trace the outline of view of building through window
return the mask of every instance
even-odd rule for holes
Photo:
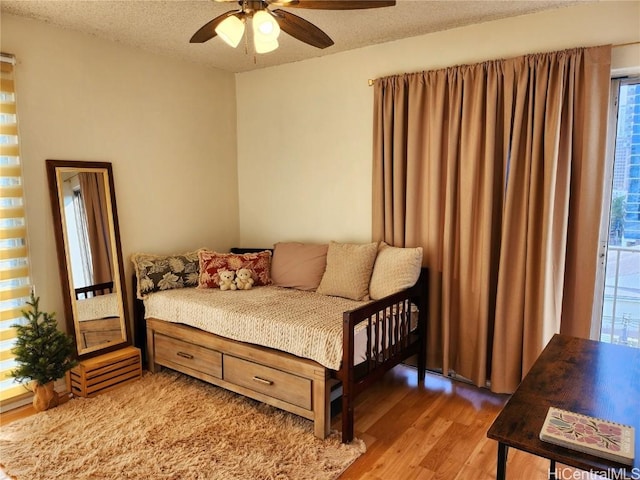
[[[618,98],[616,139],[607,254],[601,332],[601,341],[640,347],[640,79],[633,82],[621,82]]]

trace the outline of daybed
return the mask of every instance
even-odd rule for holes
[[[342,442],[350,442],[354,435],[354,401],[356,396],[396,365],[414,355],[418,357],[418,377],[421,382],[425,374],[425,350],[427,299],[426,271],[418,266],[419,278],[413,286],[375,300],[342,298],[321,293],[323,287],[304,289],[261,284],[272,282],[258,272],[255,287],[245,291],[224,291],[219,288],[202,288],[202,277],[209,271],[199,255],[200,288],[169,288],[151,293],[135,301],[136,343],[145,351],[148,367],[152,372],[167,367],[304,417],[314,421],[314,434],[322,439],[329,433],[332,392],[342,392]],[[247,249],[234,249],[231,254],[214,254],[228,261],[250,260],[256,255],[270,256],[272,252]],[[151,265],[154,259],[133,257],[138,275],[133,280],[140,282],[139,265]],[[326,258],[326,273],[337,266],[331,262],[333,241]],[[275,268],[280,244],[276,244],[273,264]],[[193,282],[193,272],[184,272],[185,286],[189,275]]]

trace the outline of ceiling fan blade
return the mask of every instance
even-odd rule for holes
[[[396,2],[395,0],[299,0],[297,3],[285,6],[295,8],[320,9],[329,10],[344,10],[365,9],[395,6]]]
[[[278,23],[283,31],[297,39],[312,46],[323,49],[334,44],[333,40],[322,30],[306,20],[293,14],[280,9],[277,9],[272,12]]]
[[[300,0],[265,0],[269,6],[290,7],[298,4]]]
[[[235,10],[232,10],[220,15],[207,23],[198,30],[190,39],[190,43],[203,43],[207,41],[216,36],[215,28],[223,21],[227,18],[231,16],[240,14],[243,12]]]

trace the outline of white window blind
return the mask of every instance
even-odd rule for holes
[[[22,312],[31,290],[29,268],[26,224],[23,191],[22,172],[19,151],[18,128],[13,72],[14,68],[13,57],[3,54],[0,57],[0,405],[5,405],[26,393],[25,388],[14,381],[10,373],[15,366],[14,355],[10,352],[14,345],[16,332],[12,325],[22,321]]]

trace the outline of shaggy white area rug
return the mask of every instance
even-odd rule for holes
[[[55,408],[9,424],[0,430],[0,463],[7,474],[19,480],[60,479],[78,480],[135,479],[156,480],[272,479],[319,480],[336,478],[367,449],[362,441],[356,440],[347,445],[340,443],[340,435],[335,431],[325,440],[315,438],[311,421],[177,373],[165,371],[157,374],[147,374],[140,380],[90,399],[75,398]]]

